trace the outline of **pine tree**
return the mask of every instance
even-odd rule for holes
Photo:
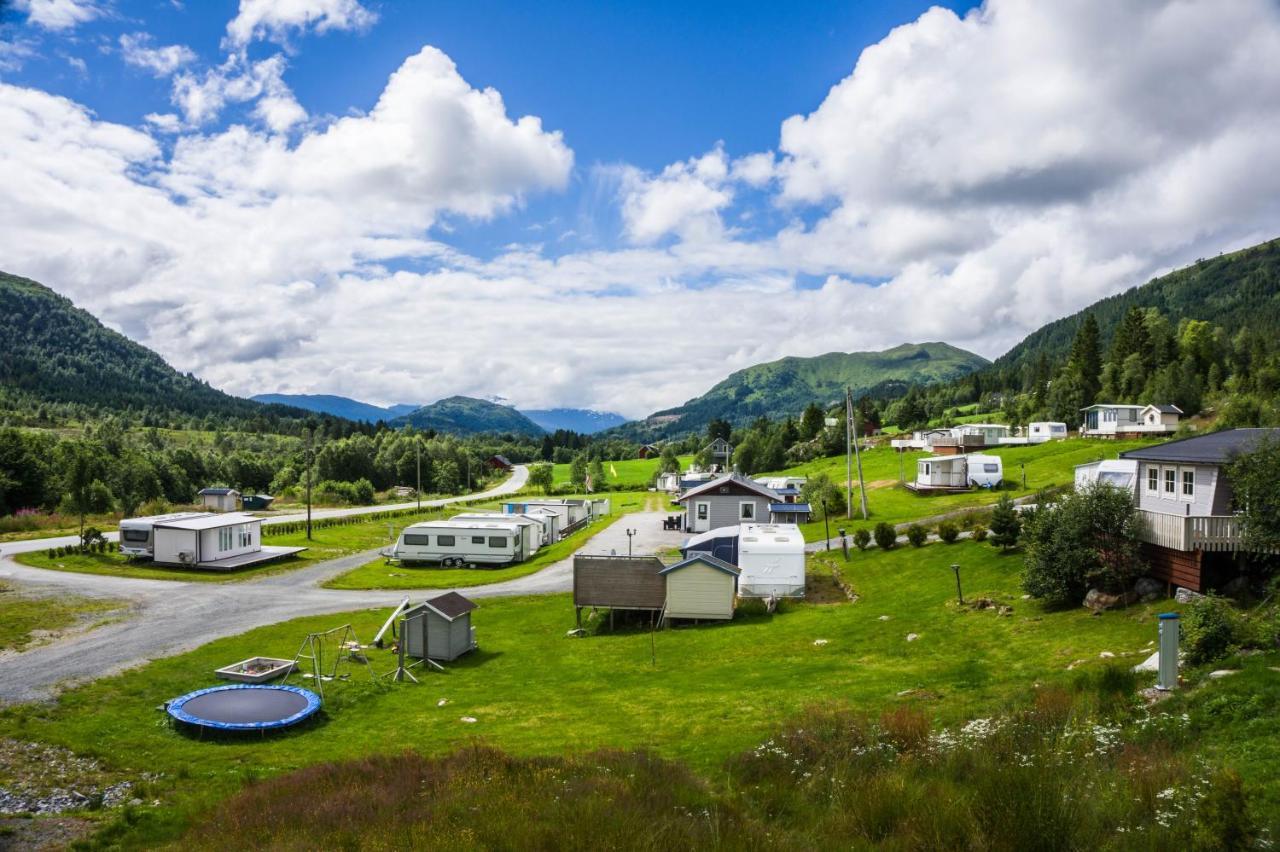
[[[1021,533],[1021,520],[1011,498],[1004,493],[994,508],[991,521],[989,539],[993,545],[1006,550],[1017,544]]]
[[[1079,377],[1085,405],[1092,404],[1097,398],[1101,383],[1100,376],[1102,370],[1100,348],[1100,332],[1096,317],[1091,313],[1086,315],[1074,339],[1069,359],[1070,363]]]

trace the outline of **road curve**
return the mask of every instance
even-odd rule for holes
[[[423,501],[421,505],[425,508],[439,507],[455,503],[475,501],[512,494],[519,491],[526,485],[528,478],[528,468],[524,465],[518,465],[513,468],[511,476],[498,485],[486,491],[445,498]],[[73,545],[80,541],[75,535],[0,543],[0,555],[45,550],[54,547]],[[313,509],[312,519],[355,516],[387,511],[407,510],[418,507],[416,500],[405,503],[343,508]],[[302,512],[263,518],[264,526],[306,520],[306,513]],[[108,541],[116,541],[119,535],[114,532],[105,535]]]
[[[152,580],[80,574],[27,567],[0,557],[0,578],[12,579],[32,589],[129,600],[134,612],[131,618],[16,654],[0,657],[0,703],[46,700],[68,686],[102,677],[258,627],[305,616],[370,608],[392,608],[407,594],[419,601],[433,594],[432,590],[396,591],[325,590],[319,584],[368,562],[377,552],[370,550],[296,570],[228,584]],[[625,553],[629,543],[638,554],[680,544],[683,534],[662,531],[663,511],[626,514],[588,540],[577,553]],[[531,575],[509,581],[456,590],[473,598],[566,592],[572,586],[572,555]],[[629,542],[627,529],[637,533]]]

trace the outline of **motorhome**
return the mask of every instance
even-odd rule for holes
[[[119,522],[119,551],[126,556],[150,558],[154,556],[154,525],[163,523],[212,516],[210,512],[183,512],[124,519]]]
[[[493,520],[442,520],[417,523],[405,528],[388,555],[390,559],[404,563],[439,563],[442,567],[485,565],[503,565],[521,561],[528,556],[523,544],[524,538],[523,527],[517,521]]]

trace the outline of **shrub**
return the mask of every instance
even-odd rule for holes
[[[937,533],[940,540],[947,544],[952,544],[958,539],[959,529],[953,522],[946,521],[939,524],[937,528]]]
[[[49,548],[46,552],[46,556],[51,559],[55,558],[58,554],[56,548]]]
[[[988,535],[987,528],[981,524],[974,524],[972,531],[972,539],[977,542],[982,542],[986,540]]]
[[[1237,648],[1241,637],[1241,628],[1238,617],[1227,600],[1211,595],[1196,600],[1186,612],[1182,621],[1183,645],[1186,661],[1189,665],[1200,665],[1213,662],[1227,656]]]
[[[865,551],[871,542],[871,534],[864,528],[859,528],[854,531],[852,536],[854,545],[861,551]]]
[[[906,533],[907,539],[912,546],[917,548],[921,547],[926,543],[928,534],[926,529],[922,526],[918,524],[913,524],[908,527]]]
[[[896,545],[897,533],[895,528],[890,524],[886,522],[879,522],[874,529],[874,539],[878,547],[884,550],[891,550]]]
[[[1021,521],[1012,499],[1006,494],[1002,494],[991,515],[991,541],[993,545],[1006,550],[1017,545],[1021,532]]]

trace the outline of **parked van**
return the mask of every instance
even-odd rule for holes
[[[126,556],[154,558],[154,524],[205,517],[211,517],[214,513],[206,512],[181,512],[152,516],[147,516],[120,520],[119,526],[119,551]]]
[[[524,545],[522,527],[519,523],[494,520],[442,520],[417,523],[404,529],[389,554],[389,558],[404,563],[437,563],[444,567],[486,565],[502,565],[523,561],[528,555]]]

